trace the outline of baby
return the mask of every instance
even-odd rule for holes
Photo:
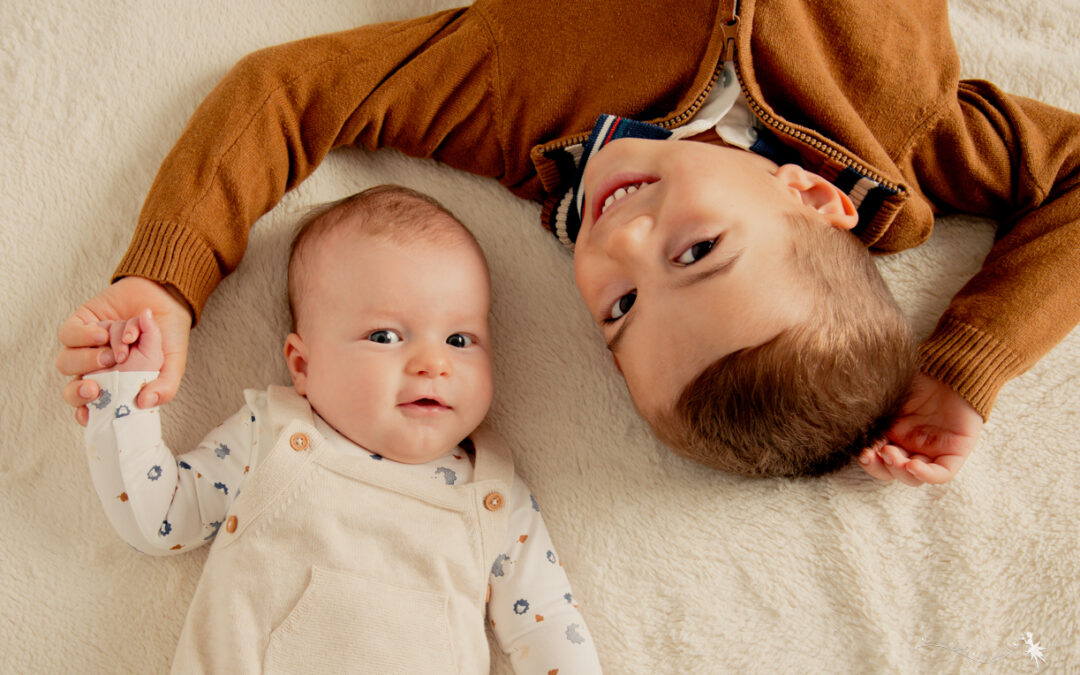
[[[209,433],[196,450],[174,457],[162,443],[158,408],[139,409],[133,401],[145,382],[155,379],[163,361],[160,330],[148,310],[128,321],[107,322],[117,366],[91,375],[102,391],[91,407],[86,439],[93,482],[112,525],[129,544],[146,553],[169,556],[214,540],[177,647],[173,671],[234,672],[489,672],[489,653],[484,624],[485,608],[496,638],[517,672],[600,672],[598,657],[534,499],[515,471],[504,443],[481,424],[492,399],[492,355],[489,328],[490,283],[484,255],[465,227],[433,199],[399,186],[378,186],[333,204],[306,220],[294,241],[289,263],[289,301],[294,325],[283,351],[294,386],[245,391],[243,408]]]

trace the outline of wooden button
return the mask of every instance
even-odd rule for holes
[[[229,516],[226,522],[225,528],[228,533],[231,533],[235,531],[237,526],[237,516],[233,515]]]
[[[490,511],[496,511],[503,507],[504,500],[501,494],[497,492],[492,492],[487,495],[484,500],[484,506]]]
[[[292,435],[289,442],[292,449],[299,452],[308,448],[309,440],[306,434],[298,432]]]

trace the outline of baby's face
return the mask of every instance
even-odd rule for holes
[[[792,231],[784,214],[802,207],[802,195],[776,176],[777,165],[749,152],[695,142],[619,139],[605,146],[586,166],[582,227],[575,246],[575,277],[580,292],[615,357],[637,408],[647,419],[671,406],[691,378],[717,359],[736,350],[761,344],[808,318],[811,296],[792,271]],[[637,185],[634,191],[617,190]]]
[[[290,336],[305,356],[300,362],[286,352],[295,385],[325,421],[359,446],[395,461],[418,464],[435,459],[450,451],[473,431],[486,415],[492,398],[492,357],[488,319],[490,288],[486,266],[479,252],[470,243],[438,244],[421,241],[402,244],[338,230],[317,243],[300,299],[299,338]]]

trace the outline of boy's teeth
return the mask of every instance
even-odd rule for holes
[[[641,183],[619,188],[605,200],[602,208],[601,213],[605,212],[614,202],[629,194],[633,194],[645,183]]]

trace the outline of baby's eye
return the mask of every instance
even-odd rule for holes
[[[377,330],[368,335],[367,339],[373,342],[383,344],[391,344],[399,342],[403,339],[401,337],[396,331],[390,330]]]
[[[689,265],[695,263],[709,254],[715,245],[717,240],[713,239],[695,243],[678,257],[675,262],[684,265]]]
[[[615,321],[625,315],[631,309],[636,299],[636,290],[625,294],[616,300],[611,309],[609,318],[606,320],[609,322]]]
[[[446,343],[455,348],[465,348],[474,344],[474,339],[470,336],[460,333],[456,333],[451,335],[447,338]]]

